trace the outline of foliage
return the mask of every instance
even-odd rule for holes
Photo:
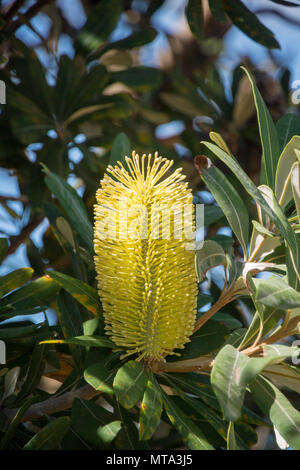
[[[57,6],[50,2],[37,2],[22,15],[8,9],[2,16],[1,29],[3,64],[0,75],[7,87],[7,105],[1,105],[0,126],[0,165],[3,170],[13,170],[20,190],[21,213],[13,209],[10,197],[1,196],[0,202],[8,217],[22,228],[17,236],[3,231],[0,240],[0,260],[4,270],[8,257],[24,243],[30,267],[20,267],[0,277],[0,340],[5,341],[7,362],[0,366],[0,421],[1,447],[11,449],[172,449],[183,445],[190,449],[249,449],[257,442],[257,428],[264,426],[277,431],[292,449],[300,449],[299,370],[295,365],[300,349],[293,342],[298,334],[300,318],[299,157],[300,122],[297,113],[283,115],[276,123],[250,72],[235,68],[231,89],[233,100],[226,93],[216,65],[220,43],[217,36],[207,45],[201,0],[187,2],[186,15],[196,49],[203,57],[203,67],[194,59],[192,71],[186,71],[183,55],[172,68],[147,66],[139,61],[138,52],[157,38],[151,19],[165,1],[146,2],[141,13],[129,2],[102,0],[94,6],[86,2],[87,21],[78,31],[66,24]],[[121,359],[122,352],[106,337],[101,303],[96,288],[93,254],[93,208],[96,190],[107,166],[124,157],[134,149],[144,154],[156,150],[182,166],[194,191],[196,202],[202,202],[203,190],[211,192],[213,202],[205,206],[205,243],[195,256],[199,285],[197,321],[191,341],[179,355],[148,366],[131,358]],[[54,60],[54,73],[40,61],[37,48],[27,46],[14,35],[25,18],[28,22],[43,6],[45,15],[60,20],[52,38],[68,30],[74,49],[74,58],[57,54],[50,41],[37,33],[45,54]],[[275,37],[241,1],[209,0],[208,5],[216,28],[234,23],[253,39],[271,49],[279,46]],[[155,138],[157,126],[179,119],[186,129],[174,139]],[[127,37],[115,40],[111,36],[128,10],[138,18]],[[262,149],[261,171],[252,178],[246,159],[249,149],[259,156]],[[29,236],[42,223],[49,222],[39,249]],[[231,230],[231,237],[217,233],[221,226]],[[263,271],[273,274],[265,279],[256,275]],[[272,0],[289,8],[293,2]],[[55,314],[56,322],[49,322],[49,313]]]

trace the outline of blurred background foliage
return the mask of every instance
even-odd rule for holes
[[[63,0],[32,2],[25,1],[2,2],[1,54],[2,62],[0,77],[7,85],[7,105],[1,105],[0,147],[1,181],[1,231],[11,239],[7,256],[18,250],[38,274],[48,266],[68,268],[69,259],[59,247],[47,221],[54,204],[43,178],[41,163],[71,183],[83,198],[91,217],[95,191],[110,159],[115,137],[122,132],[128,137],[130,144],[120,139],[114,150],[116,156],[122,144],[128,152],[131,148],[143,153],[157,150],[183,166],[193,188],[198,191],[200,182],[192,164],[192,157],[199,152],[199,141],[206,138],[211,130],[220,132],[249,175],[257,182],[260,165],[260,151],[254,105],[249,83],[239,67],[241,61],[251,66],[253,51],[259,48],[262,67],[257,77],[258,85],[274,119],[278,120],[291,106],[289,95],[290,69],[284,64],[288,62],[284,49],[280,52],[279,38],[280,24],[286,25],[298,10],[285,1],[248,2],[252,8],[265,6],[263,14],[255,15],[239,1],[194,1],[186,2],[153,0],[83,2]],[[277,27],[271,31],[263,22],[270,17]],[[244,55],[236,50],[236,41],[244,42]],[[9,257],[7,262],[14,263],[14,257]],[[295,105],[292,112],[299,113]],[[294,33],[290,30],[291,41]]]
[[[0,251],[2,262],[0,269],[2,276],[22,266],[17,279],[8,279],[10,291],[32,281],[0,302],[2,320],[15,319],[14,330],[7,334],[9,368],[20,367],[15,373],[26,379],[13,405],[17,406],[33,391],[48,365],[57,370],[50,378],[63,382],[58,394],[71,385],[85,360],[78,345],[64,346],[58,357],[51,345],[36,345],[51,334],[68,337],[78,336],[103,332],[103,327],[89,313],[101,308],[96,296],[91,225],[95,193],[106,167],[133,149],[140,153],[157,151],[183,167],[197,200],[206,203],[206,235],[223,237],[232,233],[193,166],[193,157],[200,152],[199,142],[207,139],[210,131],[219,131],[249,176],[258,184],[261,152],[255,109],[250,84],[240,68],[241,62],[251,69],[255,66],[258,87],[278,128],[285,113],[294,113],[292,134],[300,133],[299,107],[291,102],[291,87],[300,72],[298,57],[300,11],[297,1],[273,0],[258,1],[222,0],[59,0],[1,1],[0,32],[0,79],[6,83],[6,103],[0,106]],[[84,298],[72,298],[72,286],[53,303],[59,284],[44,274],[48,267],[80,280],[91,286]],[[247,326],[249,319],[246,306],[240,302],[233,306],[226,328]],[[177,434],[167,434],[162,428],[159,446],[169,448],[181,444]],[[199,309],[208,304],[220,291],[218,282],[211,282],[209,295],[200,297]],[[73,435],[67,434],[65,446],[83,446],[75,426]],[[16,447],[22,446],[29,438],[19,430]],[[74,312],[74,324],[69,324],[66,310]],[[39,362],[38,374],[34,375],[32,363]],[[226,168],[211,155],[212,159],[227,174]],[[85,413],[77,402],[74,413]],[[66,423],[63,417],[59,423],[63,433]],[[119,447],[126,446],[121,440],[126,438],[120,432]],[[71,196],[63,180],[73,187]],[[39,394],[48,397],[50,392],[40,389]],[[56,278],[64,287],[68,280]],[[239,183],[228,174],[235,186]],[[23,411],[33,403],[26,402]],[[248,202],[250,213],[255,208]],[[59,327],[54,307],[60,318]]]

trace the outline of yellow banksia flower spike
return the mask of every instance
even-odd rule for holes
[[[174,353],[174,349],[182,349],[193,331],[196,316],[197,286],[194,259],[194,252],[191,248],[191,236],[194,232],[194,213],[187,222],[184,216],[184,207],[192,208],[192,193],[184,179],[181,169],[168,173],[173,162],[161,157],[148,155],[139,156],[134,151],[131,158],[125,157],[127,169],[120,162],[114,167],[109,166],[96,194],[95,215],[95,262],[99,292],[102,301],[107,333],[115,344],[126,351],[125,356],[137,353],[137,360],[143,359],[148,363],[163,360],[166,355]],[[169,215],[169,225],[166,221],[165,214]]]

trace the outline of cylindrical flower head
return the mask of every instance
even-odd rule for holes
[[[168,175],[167,173],[174,162],[161,157],[148,155],[138,156],[134,151],[131,158],[126,157],[127,170],[120,162],[114,168],[109,166],[96,194],[97,202],[95,206],[95,262],[99,292],[102,301],[107,332],[115,344],[126,351],[125,356],[137,353],[137,360],[145,359],[148,363],[161,360],[176,349],[182,349],[192,333],[196,317],[197,289],[193,247],[194,227],[194,216],[191,191],[183,181],[185,177],[179,169]]]

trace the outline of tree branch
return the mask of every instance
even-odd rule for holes
[[[51,397],[45,401],[33,404],[25,413],[22,418],[22,422],[35,420],[40,418],[45,415],[51,415],[58,412],[66,410],[72,407],[75,398],[90,399],[102,393],[93,388],[89,385],[84,385],[84,386],[76,390],[65,393],[57,397]],[[11,409],[3,409],[4,414],[11,420],[13,419],[17,412],[19,408]]]
[[[34,217],[32,221],[28,223],[25,227],[23,227],[20,233],[20,234],[13,238],[13,240],[11,244],[8,249],[7,253],[3,259],[5,259],[10,255],[16,251],[19,247],[31,234],[34,230],[36,228],[39,226],[43,219],[42,215],[38,215]]]

